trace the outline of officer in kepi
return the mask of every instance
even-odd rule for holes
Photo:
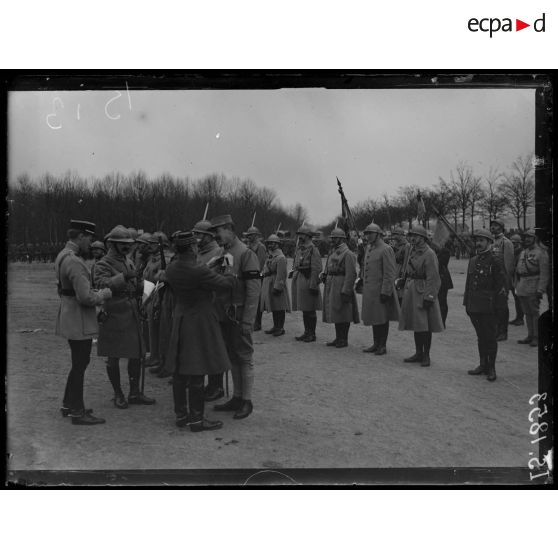
[[[106,318],[99,326],[98,355],[107,357],[106,366],[109,379],[114,391],[114,406],[120,409],[126,409],[129,404],[152,405],[156,401],[144,395],[140,387],[141,371],[141,361],[144,357],[145,351],[141,329],[140,308],[143,291],[143,280],[139,278],[135,266],[128,256],[134,241],[126,227],[119,225],[114,227],[107,237],[109,248],[107,255],[96,264],[94,282],[97,288],[109,288],[112,292],[112,298],[104,304]],[[119,358],[127,358],[130,390],[127,401],[121,389]]]
[[[67,380],[61,412],[64,417],[68,416],[72,418],[72,425],[93,425],[105,423],[104,419],[93,416],[92,410],[85,408],[83,392],[85,370],[89,364],[93,338],[98,334],[96,307],[112,297],[110,289],[106,288],[96,291],[92,288],[90,271],[82,256],[88,254],[92,237],[95,233],[95,224],[86,221],[72,220],[67,234],[68,242],[55,261],[55,270],[58,281],[58,289],[60,301],[55,330],[56,335],[66,338],[70,347],[72,365]]]
[[[472,236],[478,253],[469,260],[463,303],[467,313],[476,331],[480,363],[478,367],[467,372],[471,375],[480,375],[485,374],[488,381],[496,381],[495,362],[498,348],[497,337],[498,328],[497,299],[506,288],[506,280],[500,260],[491,249],[493,238],[492,234],[483,228],[474,232]]]

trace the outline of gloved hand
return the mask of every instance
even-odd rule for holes
[[[348,303],[352,301],[352,297],[351,294],[343,293],[341,293],[341,299],[343,303]]]
[[[380,294],[380,302],[383,304],[387,303],[391,298],[391,297],[392,296],[381,293],[383,294]]]
[[[102,298],[104,300],[110,299],[112,296],[112,292],[110,288],[104,288],[99,291],[99,294]]]
[[[137,277],[137,271],[133,270],[127,270],[127,271],[123,273],[124,277],[126,280],[133,279]]]
[[[401,278],[397,278],[399,279],[396,279],[395,284],[396,289],[400,290],[404,287],[405,283],[405,279]]]
[[[292,279],[294,272],[293,270],[290,270],[288,274],[288,278],[291,279]]]
[[[280,296],[282,293],[282,291],[278,289],[274,288],[273,288],[272,292],[273,296]]]
[[[253,324],[241,323],[240,326],[240,330],[242,335],[247,336],[251,335],[253,330]]]
[[[309,290],[310,294],[314,296],[318,296],[320,294],[320,290],[317,286],[316,288],[309,288]]]
[[[434,304],[434,301],[430,300],[423,300],[423,309],[427,310],[431,308]]]

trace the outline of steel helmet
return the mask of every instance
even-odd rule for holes
[[[275,243],[280,244],[281,242],[281,240],[278,235],[274,234],[271,234],[266,240],[266,244],[269,243]]]
[[[93,249],[100,249],[106,252],[106,247],[104,243],[100,241],[95,241],[91,244],[90,248]]]
[[[117,225],[110,231],[106,238],[106,241],[118,243],[123,243],[132,244],[135,242],[127,228],[121,225]]]
[[[248,236],[251,235],[261,235],[260,231],[257,227],[253,226],[252,226],[248,228],[245,234]]]
[[[414,235],[424,237],[422,238],[428,239],[428,235],[426,230],[423,226],[419,225],[414,225],[411,229],[408,234],[410,235]]]
[[[313,228],[306,224],[304,224],[297,230],[296,235],[303,235],[307,236],[312,237],[314,233]]]
[[[331,231],[330,236],[329,234],[330,239],[336,238],[340,238],[346,240],[346,234],[341,228],[337,227]]]
[[[510,239],[512,242],[516,241],[517,242],[521,242],[521,235],[516,233],[510,237]]]
[[[164,246],[169,246],[168,238],[167,237],[164,233],[160,231],[156,231],[151,235],[151,239],[147,242],[154,243],[159,243],[159,239],[161,239]]]
[[[494,238],[491,232],[485,229],[478,229],[473,232],[472,237],[475,238],[477,237],[486,238],[492,242],[493,242]]]
[[[405,231],[404,229],[400,227],[395,227],[392,233],[394,235],[399,235],[403,236],[405,235]]]
[[[128,230],[130,233],[133,239],[136,240],[139,235],[138,231],[134,228],[133,227],[129,227]]]
[[[212,226],[210,221],[208,220],[202,220],[198,222],[197,222],[194,227],[193,226],[192,232],[196,233],[207,234],[211,235],[213,237],[215,236],[215,232],[211,229]]]
[[[382,233],[382,230],[380,226],[373,222],[372,222],[364,229],[364,233],[370,232],[374,232],[380,234]]]
[[[523,237],[524,236],[536,237],[536,232],[533,228],[527,230],[523,233]]]
[[[137,243],[148,244],[151,238],[151,234],[148,232],[144,232],[136,238],[136,241]]]

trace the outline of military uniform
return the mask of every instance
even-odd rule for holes
[[[512,277],[512,286],[511,290],[514,300],[516,316],[509,324],[516,325],[524,325],[524,313],[522,309],[521,303],[515,289],[517,280],[517,276],[515,272],[519,259],[519,257],[523,249],[520,243],[522,238],[518,235],[518,246],[512,241],[514,248],[514,273]]]
[[[220,258],[223,254],[223,250],[214,239],[210,242],[202,247],[200,246],[197,258],[198,262],[203,264],[208,265],[210,261]]]
[[[412,357],[407,358],[404,362],[420,362],[422,366],[429,366],[431,341],[433,332],[440,332],[444,330],[438,299],[438,293],[441,283],[438,268],[438,263],[435,253],[425,242],[422,246],[414,246],[410,253],[407,266],[399,324],[399,330],[410,330],[414,332],[416,352]],[[426,240],[428,236],[423,226],[414,226],[409,233],[421,236]]]
[[[296,337],[297,341],[312,342],[316,340],[317,311],[323,309],[320,287],[320,275],[322,271],[322,262],[320,252],[314,244],[307,245],[299,245],[296,250],[293,263],[293,274],[291,287],[293,311],[303,311],[304,334]],[[298,236],[312,237],[312,231],[309,227],[301,226],[297,232]]]
[[[434,248],[434,250],[438,260],[438,266],[440,278],[440,288],[438,294],[438,298],[443,325],[446,327],[446,322],[448,311],[447,295],[449,290],[454,288],[453,282],[448,268],[450,257],[450,252],[445,246],[440,248]]]
[[[149,350],[150,354],[147,365],[157,367],[161,366],[161,357],[159,347],[160,300],[159,292],[155,292],[150,298],[145,307],[146,312],[149,337]],[[151,282],[157,285],[162,269],[162,261],[159,253],[150,254],[143,271],[143,279]]]
[[[214,408],[219,411],[236,411],[235,417],[240,419],[248,416],[252,411],[251,397],[254,379],[253,344],[251,332],[256,315],[261,288],[261,280],[259,263],[256,254],[235,236],[233,240],[224,247],[225,255],[230,254],[233,259],[233,273],[238,279],[233,289],[225,293],[218,295],[218,300],[225,312],[226,318],[221,325],[231,364],[231,369],[233,381],[233,398],[223,405],[218,405]],[[231,224],[233,219],[228,215],[213,218],[211,222],[214,229]]]
[[[487,374],[487,378],[491,381],[496,380],[495,365],[497,350],[497,300],[499,295],[506,287],[506,278],[499,259],[490,248],[472,257],[469,261],[463,301],[466,311],[476,331],[480,364],[476,369],[468,371],[470,375]],[[490,239],[490,231],[476,231],[478,236],[484,236]]]
[[[79,246],[70,239],[56,258],[54,266],[58,282],[60,301],[55,328],[55,334],[68,340],[71,352],[72,365],[67,379],[61,412],[65,416],[71,416],[73,424],[98,424],[106,422],[93,416],[90,412],[86,412],[83,396],[84,374],[89,363],[93,338],[98,334],[98,326],[95,308],[112,296],[109,289],[98,291],[92,289],[90,270],[84,260],[79,255]],[[84,221],[71,221],[70,229],[79,230],[88,235],[95,234],[95,225]]]
[[[394,285],[396,269],[395,255],[393,249],[383,241],[379,234],[380,228],[373,224],[364,231],[377,232],[378,236],[374,242],[368,242],[363,262],[362,271],[363,286],[362,291],[362,318],[364,325],[373,327],[374,344],[364,352],[382,355],[386,353],[386,346],[389,330],[389,321],[399,321],[399,307]]]
[[[335,324],[336,336],[335,340],[326,344],[333,347],[342,348],[348,346],[348,334],[351,322],[356,323],[360,322],[354,285],[357,277],[356,264],[356,255],[350,251],[346,243],[342,242],[337,248],[333,249],[328,258],[325,273],[325,285],[323,299],[323,322]],[[338,228],[331,232],[332,238]],[[343,231],[338,231],[343,235]]]
[[[538,324],[540,301],[544,293],[546,293],[550,275],[549,262],[549,258],[546,249],[538,244],[535,244],[528,248],[524,248],[519,257],[516,270],[516,293],[521,303],[527,325],[528,333],[527,338],[517,342],[525,344],[529,343],[532,346],[538,346]],[[529,231],[525,234],[535,235],[534,231]]]
[[[222,336],[217,312],[214,303],[214,290],[226,291],[233,288],[235,280],[232,275],[222,276],[211,270],[205,265],[196,261],[196,253],[186,252],[177,254],[177,259],[171,263],[165,273],[165,279],[173,293],[175,303],[173,311],[172,329],[168,352],[167,369],[174,375],[173,386],[174,405],[178,426],[189,424],[192,430],[198,431],[218,428],[223,424],[204,421],[204,376],[220,374],[231,366],[224,340]],[[193,233],[179,233],[175,241],[177,248],[195,243],[196,239]],[[186,405],[186,391],[188,387],[188,405]]]
[[[256,254],[259,264],[260,273],[263,273],[263,270],[267,256],[267,251],[264,245],[257,239],[254,241],[249,243],[248,247]],[[257,331],[261,329],[262,311],[261,305],[261,301],[259,301],[254,324],[254,330]],[[259,230],[255,227],[250,227],[247,232],[246,235],[260,234]]]
[[[493,253],[498,259],[504,271],[506,280],[505,289],[498,297],[496,307],[498,322],[498,340],[503,341],[507,339],[509,318],[508,297],[508,293],[512,286],[512,279],[514,271],[514,250],[512,242],[502,233],[495,237],[492,249]],[[497,222],[499,224],[503,227],[503,223]]]
[[[396,278],[402,278],[403,270],[406,260],[410,251],[411,247],[405,238],[401,238],[403,239],[397,241],[398,243],[395,249],[394,249],[396,265]],[[403,294],[403,288],[399,289],[396,289],[396,292],[400,305],[402,300]]]
[[[276,235],[271,235],[266,242],[275,242],[276,248],[270,250],[269,255],[264,264],[262,276],[263,277],[260,301],[260,307],[262,311],[272,312],[273,318],[273,327],[265,332],[275,336],[279,336],[284,334],[285,313],[291,311],[290,299],[287,284],[287,260],[279,246],[280,240]]]
[[[155,401],[144,396],[140,389],[141,361],[145,354],[145,348],[141,331],[140,303],[143,292],[143,279],[136,277],[127,278],[127,274],[136,274],[135,265],[129,257],[119,253],[113,243],[126,243],[127,239],[132,239],[129,233],[124,227],[116,226],[108,237],[110,245],[107,255],[96,264],[94,282],[98,288],[111,288],[113,297],[103,305],[107,316],[106,320],[100,324],[97,349],[99,356],[108,357],[106,363],[108,376],[115,393],[115,405],[119,408],[126,408],[128,403],[134,404],[151,404]],[[128,402],[124,398],[121,388],[119,362],[120,357],[128,359],[128,372],[130,387]]]

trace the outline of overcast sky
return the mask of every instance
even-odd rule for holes
[[[151,177],[164,173],[195,179],[214,172],[251,179],[258,185],[274,189],[283,205],[304,204],[314,225],[325,224],[335,217],[340,208],[335,177],[340,177],[350,204],[395,192],[399,186],[415,184],[426,188],[438,182],[439,175],[446,178],[459,161],[468,161],[481,176],[492,166],[504,170],[516,157],[534,151],[535,125],[534,90],[472,90],[355,90],[287,89],[268,91],[123,91],[118,99],[116,91],[44,92],[16,92],[9,95],[8,118],[9,180],[25,171],[34,178],[46,172],[61,174],[71,169],[86,177],[143,170]]]

